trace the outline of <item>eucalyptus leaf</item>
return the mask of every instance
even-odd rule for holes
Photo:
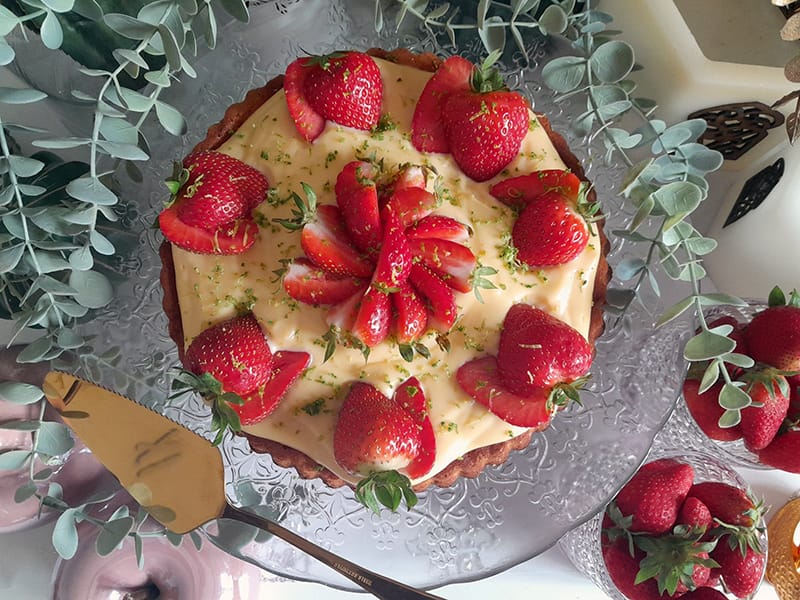
[[[505,29],[502,25],[503,21],[499,16],[493,16],[485,20],[483,27],[478,29],[478,34],[484,46],[488,53],[500,51],[505,47],[506,34]]]
[[[14,88],[0,87],[0,103],[17,105],[18,104],[27,104],[41,100],[47,97],[47,94],[38,90],[27,88]]]
[[[646,263],[642,258],[636,257],[628,257],[618,263],[615,269],[615,274],[620,280],[625,281],[632,279],[637,276],[640,272],[646,268]]]
[[[94,204],[107,205],[112,205],[117,203],[117,196],[97,178],[89,176],[73,180],[67,186],[66,190],[69,195],[76,199]]]
[[[725,353],[732,352],[735,348],[736,342],[725,336],[720,335],[707,331],[703,331],[689,340],[684,349],[684,357],[690,361],[697,361],[708,360]]]
[[[37,402],[43,398],[43,393],[41,389],[31,384],[18,382],[4,381],[0,383],[0,399],[13,404],[24,405],[32,404]]]
[[[4,66],[8,65],[13,62],[16,56],[14,49],[4,39],[0,38],[0,66]]]
[[[75,300],[83,306],[89,308],[100,308],[108,304],[113,299],[113,289],[107,277],[97,271],[71,271],[68,284],[76,290]]]
[[[17,362],[26,363],[40,362],[45,355],[49,352],[52,346],[51,340],[47,336],[43,336],[26,345],[17,357]]]
[[[117,518],[108,522],[103,525],[96,542],[96,551],[99,556],[107,556],[121,545],[130,532],[134,522],[134,518],[130,516],[126,516],[121,518]]]
[[[543,12],[539,19],[539,26],[543,34],[560,34],[566,30],[568,23],[568,16],[562,7],[557,4],[550,4]]]
[[[687,297],[672,306],[663,312],[657,322],[657,326],[661,326],[675,319],[684,313],[694,305],[695,297]]]
[[[98,140],[97,144],[110,155],[116,158],[127,160],[141,161],[146,160],[150,157],[137,146],[133,144],[122,143],[106,140]]]
[[[59,422],[44,421],[42,422],[37,435],[36,442],[36,451],[47,456],[59,456],[65,454],[75,445],[67,426]]]
[[[19,503],[25,502],[34,496],[39,491],[36,485],[33,481],[29,481],[16,489],[14,495],[14,502]]]
[[[226,12],[239,21],[245,23],[249,22],[249,13],[246,4],[244,0],[219,0],[219,2],[223,7]]]
[[[15,269],[23,255],[25,250],[25,245],[22,243],[12,245],[4,248],[0,248],[0,274],[7,273]]]
[[[719,360],[712,360],[704,372],[698,389],[699,393],[704,393],[710,389],[719,379],[721,366]]]
[[[90,232],[89,239],[91,245],[94,250],[100,254],[110,256],[114,254],[115,248],[111,241],[96,229],[95,229]]]
[[[57,552],[63,559],[68,560],[74,556],[77,550],[79,539],[75,521],[75,517],[78,512],[76,508],[69,508],[62,513],[56,521],[52,535],[52,542],[53,546]]]
[[[31,456],[31,452],[27,450],[12,450],[0,453],[0,471],[15,471],[23,467],[27,462]]]
[[[752,403],[752,399],[750,397],[742,388],[731,383],[726,383],[719,395],[719,402],[721,406],[729,410],[740,410],[747,407]]]
[[[179,111],[172,106],[162,101],[156,101],[155,107],[157,118],[165,130],[171,134],[177,136],[183,135],[187,130],[187,125],[185,120]]]
[[[85,271],[90,269],[94,266],[94,261],[90,245],[86,244],[70,253],[68,258],[69,264],[74,270]]]
[[[59,20],[53,12],[48,11],[43,21],[39,32],[42,43],[48,48],[54,50],[60,48],[63,42],[63,31]]]
[[[107,25],[114,31],[125,37],[135,40],[145,40],[154,35],[157,29],[154,25],[140,21],[138,19],[122,13],[108,13],[103,16],[103,22]]]
[[[574,90],[583,82],[586,72],[587,61],[581,57],[569,56],[564,56],[549,61],[544,67],[542,71],[542,79],[550,88],[557,92],[565,93]]]
[[[626,42],[619,40],[613,40],[598,46],[592,54],[589,60],[590,67],[595,76],[603,83],[612,83],[625,79],[634,67],[634,53],[632,47]]]

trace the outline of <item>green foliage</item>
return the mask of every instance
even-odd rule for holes
[[[408,509],[413,508],[419,500],[412,488],[410,480],[405,476],[396,471],[379,471],[372,474],[358,483],[355,492],[356,499],[376,514],[380,514],[383,506],[394,512],[399,509],[400,503],[404,501]]]
[[[488,53],[503,51],[511,38],[518,50],[528,56],[524,37],[533,32],[546,35],[568,33],[570,26],[570,16],[575,9],[576,0],[511,0],[507,2],[484,0],[468,3],[432,3],[426,0],[375,0],[375,28],[379,31],[387,27],[387,20],[391,15],[394,28],[398,29],[408,17],[415,18],[432,35],[443,34],[456,47],[460,36],[477,34]],[[471,11],[462,4],[470,4],[475,7]]]
[[[73,98],[94,113],[90,132],[66,138],[8,117],[10,106],[40,103],[47,95],[40,90],[0,88],[0,318],[15,320],[14,338],[25,328],[36,328],[41,334],[18,354],[18,362],[50,361],[72,352],[80,361],[88,346],[76,326],[113,300],[114,290],[104,263],[118,252],[113,242],[119,198],[114,175],[122,168],[134,178],[138,172],[134,163],[149,160],[148,144],[141,127],[151,119],[172,135],[184,134],[186,121],[177,109],[160,99],[165,89],[182,78],[196,76],[191,64],[201,44],[215,47],[219,10],[245,22],[249,14],[244,0],[10,0],[0,5],[0,66],[12,63],[17,56],[5,37],[18,29],[24,36],[39,35],[46,48],[67,53],[80,64],[82,73],[99,81],[96,95],[73,89]],[[49,480],[55,470],[40,465],[69,452],[74,443],[65,424],[42,420],[45,403],[41,389],[25,384],[0,381],[0,397],[17,404],[40,404],[40,419],[2,424],[4,428],[33,432],[33,449],[0,454],[0,470],[29,469],[29,480],[16,491],[17,502],[36,497],[44,508],[61,512],[53,532],[53,545],[64,559],[73,556],[77,548],[77,523],[87,521],[102,529],[96,542],[99,554],[108,554],[128,536],[133,537],[138,563],[142,564],[142,537],[164,534],[164,530],[141,531],[146,513],[130,516],[125,507],[106,520],[92,517],[93,508],[109,498],[97,498],[75,507],[64,502],[60,486]],[[68,161],[55,154],[66,149],[83,153],[84,159]],[[33,151],[25,151],[16,139],[33,138]],[[98,357],[113,362],[116,357]]]

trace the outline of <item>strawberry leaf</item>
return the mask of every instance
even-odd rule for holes
[[[380,514],[383,506],[394,512],[398,509],[403,500],[409,510],[417,504],[418,499],[413,489],[409,478],[395,471],[380,471],[372,474],[358,483],[355,492],[356,499],[376,514]]]

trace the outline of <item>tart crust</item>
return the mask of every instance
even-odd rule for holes
[[[531,429],[525,433],[507,441],[472,450],[432,477],[415,485],[413,489],[420,491],[431,485],[446,487],[451,485],[460,477],[476,478],[487,465],[498,465],[504,463],[512,451],[524,449],[530,443],[532,436],[539,429]],[[279,75],[261,87],[250,90],[242,101],[229,106],[220,121],[209,128],[206,137],[193,148],[191,153],[218,149],[242,125],[253,112],[283,87],[283,76]],[[292,467],[305,479],[321,478],[330,488],[348,485],[345,481],[303,453],[277,442],[243,433],[254,452],[269,454],[275,464],[287,468]],[[168,241],[163,241],[159,250],[162,266],[160,279],[163,290],[163,307],[169,322],[169,335],[177,345],[180,361],[184,360],[184,337],[176,285],[172,248]],[[602,249],[595,277],[588,341],[593,345],[604,329],[603,308],[605,303],[607,286],[611,275],[606,259],[609,249],[609,242],[603,231],[601,221],[598,226]],[[418,54],[404,48],[389,51],[373,47],[366,52],[374,57],[432,72],[436,71],[443,61],[432,53]],[[588,181],[581,164],[569,148],[565,139],[551,128],[549,121],[543,114],[535,113],[566,166],[582,180]],[[591,188],[589,200],[595,202],[595,191]]]

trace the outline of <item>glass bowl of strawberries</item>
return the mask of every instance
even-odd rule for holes
[[[746,367],[726,362],[713,384],[704,383],[708,366],[703,363],[693,363],[689,369],[670,429],[680,430],[680,439],[685,440],[687,435],[699,448],[713,446],[714,452],[737,464],[752,468],[773,468],[800,474],[800,294],[794,291],[788,296],[775,287],[767,302],[751,301],[745,306],[716,306],[705,315],[708,329],[724,332],[736,343],[734,353],[751,357],[753,365]],[[725,399],[724,388],[731,383],[744,393],[744,403],[733,397],[735,410],[725,409],[732,404],[730,398]]]
[[[615,600],[653,600],[682,597],[686,600],[726,600],[751,597],[761,584],[766,566],[767,543],[761,503],[752,497],[744,480],[731,468],[713,456],[704,453],[656,449],[601,513],[564,536],[558,543],[575,567]]]

